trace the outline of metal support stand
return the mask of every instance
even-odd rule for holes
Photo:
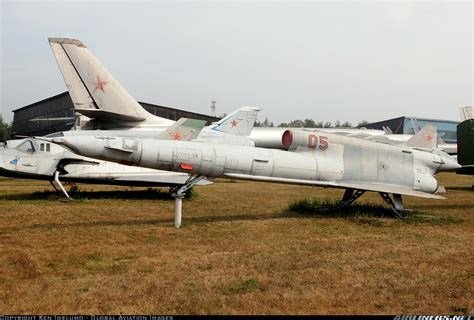
[[[61,183],[59,180],[59,171],[55,171],[54,176],[54,180],[61,190],[66,197],[67,199],[72,200]]]
[[[393,200],[388,193],[385,193],[379,192],[379,194],[385,202],[391,206],[393,212],[400,218],[405,218],[406,216],[406,211],[403,205],[402,196],[399,194],[393,194]]]
[[[346,189],[344,194],[342,200],[339,201],[339,206],[342,207],[346,207],[350,205],[361,196],[365,193],[365,190],[358,190],[350,189]]]
[[[184,185],[183,185],[178,189],[174,192],[172,193],[172,197],[175,198],[175,218],[174,225],[176,229],[179,229],[181,225],[182,211],[182,201],[186,194],[186,191],[196,184],[197,183],[205,177],[203,176],[190,176],[187,180]]]
[[[175,218],[174,225],[176,229],[179,229],[181,225],[182,215],[182,201],[184,197],[185,196],[174,196],[175,200]]]
[[[55,190],[57,192],[59,192],[58,188],[56,186],[53,182],[54,181],[49,180],[51,181],[49,181],[52,186]]]

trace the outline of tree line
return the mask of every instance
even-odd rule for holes
[[[2,115],[0,113],[0,142],[3,142],[9,139],[10,137],[12,126],[12,124],[10,123],[4,122]]]
[[[312,119],[307,119],[301,120],[293,120],[287,123],[281,123],[276,127],[293,127],[316,128],[353,128],[354,126],[349,121],[342,122],[338,120],[333,123],[329,121],[319,121],[317,122]],[[255,121],[255,127],[275,127],[274,123],[269,121],[267,117],[263,122]],[[358,122],[357,127],[367,125],[369,122],[365,120]]]
[[[350,122],[346,121],[345,122],[341,122],[338,120],[333,123],[328,121],[319,121],[317,122],[312,119],[306,119],[302,120],[293,120],[287,123],[281,123],[278,125],[276,127],[294,127],[317,128],[352,128],[353,126]],[[12,127],[12,123],[8,123],[3,121],[2,115],[0,113],[0,142],[10,139],[10,136]],[[275,125],[274,123],[269,121],[267,117],[262,122],[258,121],[255,122],[255,127],[275,127]],[[369,124],[365,120],[358,123],[357,126],[363,126]]]

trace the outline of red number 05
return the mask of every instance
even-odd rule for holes
[[[323,136],[320,136],[319,139],[319,149],[323,151],[327,149],[328,148],[328,144],[327,137]]]
[[[311,133],[308,137],[308,148],[310,148],[315,149],[318,145],[318,138],[316,135],[312,134]],[[323,151],[327,149],[328,148],[328,144],[327,137],[323,136],[319,136],[319,149]]]

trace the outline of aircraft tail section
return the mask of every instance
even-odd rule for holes
[[[474,119],[474,114],[473,110],[471,106],[467,106],[459,108],[460,113],[461,117],[461,121],[470,120],[470,119]]]
[[[203,129],[196,140],[200,141],[216,143],[221,143],[237,145],[254,146],[254,141],[249,137],[254,125],[260,108],[250,107],[246,106],[239,109],[215,123]]]
[[[237,110],[223,118],[209,127],[211,129],[217,131],[236,135],[245,136],[249,136],[254,126],[258,113],[261,110],[258,108],[246,106]]]
[[[147,112],[120,84],[96,58],[86,46],[80,41],[75,39],[61,38],[49,38],[49,42],[75,107],[77,111],[89,117],[116,121],[144,123],[154,125],[171,125],[173,121],[155,116]]]
[[[207,121],[185,118],[181,118],[176,122],[165,130],[160,133],[157,139],[164,140],[170,140],[189,141],[195,139],[199,134],[201,130],[205,125]]]
[[[418,131],[415,135],[408,140],[405,144],[410,147],[429,149],[437,149],[438,137],[436,126],[428,125],[422,129]]]

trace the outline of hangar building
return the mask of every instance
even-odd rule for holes
[[[68,91],[34,103],[15,110],[13,110],[14,114],[11,137],[18,135],[26,135],[24,136],[38,135],[38,136],[60,131],[66,131],[71,129],[74,125],[74,116],[75,112],[73,104]],[[209,124],[219,120],[218,118],[206,115],[143,102],[139,102],[141,106],[145,108],[148,112],[161,117],[173,120],[177,120],[183,117],[204,120]],[[29,121],[36,118],[65,118],[64,120],[58,121],[50,121],[46,120],[40,121]]]
[[[458,162],[464,167],[456,173],[465,174],[474,175],[474,119],[467,119],[459,124],[457,128],[458,146]]]
[[[411,117],[405,116],[395,118],[386,120],[367,124],[367,125],[362,126],[371,129],[376,129],[383,130],[385,127],[390,129],[394,134],[415,134],[415,128],[421,129],[428,124],[430,124],[436,127],[439,135],[446,143],[451,143],[455,144],[457,141],[457,125],[460,123],[456,121]]]

